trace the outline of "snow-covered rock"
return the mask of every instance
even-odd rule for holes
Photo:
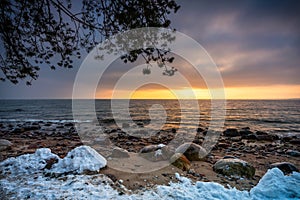
[[[47,161],[51,159],[55,159],[59,160],[60,158],[55,154],[51,153],[51,150],[47,148],[40,148],[39,150],[38,148],[34,154],[25,154],[15,158],[9,158],[0,163],[0,171],[2,171],[2,174],[13,174],[11,175],[20,174],[29,174],[37,172],[43,170],[47,164]]]
[[[279,169],[278,168],[274,168],[269,170],[268,171],[262,178],[259,182],[256,187],[252,188],[250,192],[252,199],[258,200],[263,199],[300,199],[300,173],[294,172],[289,176],[285,176],[283,172]]]
[[[76,148],[69,152],[65,158],[61,159],[58,163],[54,164],[50,171],[51,172],[57,174],[67,173],[71,172],[80,174],[86,171],[93,172],[99,171],[99,170],[107,165],[107,160],[92,148],[88,146],[81,146]]]

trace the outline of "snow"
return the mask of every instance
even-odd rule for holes
[[[43,169],[46,165],[46,160],[53,158],[59,159],[59,157],[55,154],[51,153],[51,150],[47,148],[40,148],[42,149],[37,149],[35,153],[33,154],[28,154],[22,155],[16,158],[9,158],[4,161],[0,163],[0,168],[3,172],[1,173],[11,173],[11,175],[28,174],[30,174],[38,171]]]
[[[285,176],[283,172],[277,168],[268,171],[259,182],[258,185],[251,190],[250,193],[254,200],[255,199],[283,199],[294,198],[298,197],[299,200],[300,198],[300,173],[298,173],[294,172],[293,175],[289,176]]]
[[[102,174],[87,175],[79,174],[85,170],[97,170],[106,165],[106,160],[91,148],[87,146],[82,146],[73,150],[63,159],[59,159],[58,163],[54,165],[50,171],[63,172],[71,172],[67,175],[63,174],[59,177],[48,177],[45,168],[45,160],[52,158],[59,158],[48,149],[39,149],[33,154],[28,154],[20,156],[16,158],[10,158],[0,163],[0,174],[2,178],[0,180],[0,199],[24,199],[28,198],[33,199],[133,199],[177,199],[181,200],[198,199],[220,199],[224,200],[229,199],[257,200],[280,199],[300,199],[300,173],[295,172],[287,177],[277,168],[270,169],[262,178],[258,184],[250,192],[246,191],[240,191],[235,188],[228,189],[217,183],[211,182],[199,182],[193,183],[190,179],[183,177],[176,173],[175,176],[178,180],[176,183],[172,182],[167,186],[159,185],[151,189],[136,192],[132,194],[122,185],[118,186],[126,193],[121,195],[119,191],[111,186],[113,183],[109,178]],[[123,182],[119,180],[119,185]]]
[[[85,171],[98,171],[102,168],[106,166],[107,162],[106,159],[93,149],[91,147],[87,146],[80,146],[70,151],[64,159],[60,159],[58,163],[54,164],[51,170],[51,172],[58,174],[65,173],[73,172],[76,173],[81,173]]]
[[[158,144],[157,146],[158,148],[162,148],[166,146],[165,144]]]

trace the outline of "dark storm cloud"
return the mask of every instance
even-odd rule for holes
[[[206,48],[221,70],[226,86],[252,86],[278,84],[300,84],[300,59],[298,58],[300,54],[300,1],[198,1],[188,2],[180,1],[182,8],[179,15],[174,16],[173,26],[193,37],[195,39]]]

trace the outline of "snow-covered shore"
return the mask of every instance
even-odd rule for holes
[[[177,182],[170,182],[169,186],[158,185],[152,189],[142,191],[130,192],[123,186],[119,184],[119,189],[111,186],[112,182],[109,178],[101,174],[85,175],[83,171],[98,171],[106,165],[106,160],[92,149],[86,146],[82,146],[77,148],[70,152],[64,159],[60,159],[57,155],[51,153],[50,149],[39,149],[33,154],[27,154],[14,158],[10,158],[0,163],[0,172],[1,176],[0,183],[0,195],[1,199],[81,199],[177,199],[275,199],[300,199],[300,173],[295,172],[289,176],[285,176],[279,169],[275,168],[271,169],[263,176],[258,185],[252,188],[250,192],[246,191],[240,191],[234,188],[227,189],[223,186],[217,183],[211,182],[193,182],[189,179],[176,174]],[[58,163],[54,164],[49,170],[45,168],[49,159],[57,159]],[[48,175],[54,172],[55,176]]]

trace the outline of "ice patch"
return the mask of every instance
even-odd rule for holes
[[[58,160],[60,161],[52,166],[51,172],[56,173],[69,173],[67,172],[81,173],[85,171],[98,171],[102,168],[106,166],[107,162],[106,159],[93,149],[91,147],[87,146],[80,146],[70,151],[64,159]]]
[[[80,175],[79,173],[85,170],[97,170],[106,165],[106,160],[90,147],[82,146],[75,149],[68,154],[66,158],[60,159],[58,163],[53,166],[52,170],[62,172],[72,172],[67,175],[63,175],[59,177],[47,177],[44,172],[45,161],[51,158],[58,158],[58,156],[51,153],[50,149],[39,149],[33,154],[22,155],[16,158],[10,158],[0,163],[0,173],[2,177],[0,180],[0,199],[99,199],[151,199],[155,200],[159,199],[190,200],[196,199],[221,200],[260,200],[283,199],[287,200],[292,199],[300,199],[300,173],[295,172],[289,176],[285,176],[279,169],[275,168],[269,170],[262,178],[258,184],[250,192],[246,191],[240,191],[235,188],[228,189],[218,183],[210,182],[199,182],[193,183],[190,179],[181,176],[176,172],[175,177],[180,181],[176,183],[171,182],[169,186],[158,185],[152,189],[131,194],[128,193],[121,195],[119,191],[109,185],[113,183],[109,178],[102,174],[88,175]],[[120,188],[125,188],[121,184]]]
[[[252,198],[256,200],[263,199],[300,199],[300,173],[295,172],[291,175],[289,176],[285,176],[281,170],[277,168],[273,168],[266,173],[259,182],[256,187],[252,188],[250,192]]]
[[[0,168],[3,174],[19,175],[20,174],[31,174],[39,171],[45,168],[45,167],[47,163],[46,161],[52,158],[60,159],[59,158],[56,154],[51,153],[51,150],[47,148],[40,148],[39,150],[38,148],[34,154],[28,154],[22,155],[16,158],[9,158],[4,161],[0,163]]]

